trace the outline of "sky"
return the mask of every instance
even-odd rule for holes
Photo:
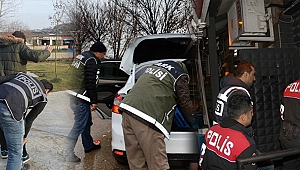
[[[44,28],[53,27],[53,25],[51,25],[51,21],[49,20],[49,16],[53,16],[54,14],[54,9],[53,5],[52,0],[14,0],[17,2],[15,3],[21,3],[19,2],[23,1],[17,8],[16,12],[11,14],[10,13],[11,17],[9,17],[10,20],[22,22],[31,29],[40,29]]]
[[[53,16],[55,12],[54,9],[53,4],[57,1],[59,2],[60,0],[4,0],[10,2],[15,1],[16,4],[19,4],[16,8],[15,12],[9,14],[6,20],[7,22],[12,21],[16,21],[24,23],[30,29],[41,29],[55,26],[51,24],[51,20],[48,18]],[[92,2],[106,2],[106,0],[89,0]],[[62,2],[66,2],[66,0],[62,0]]]

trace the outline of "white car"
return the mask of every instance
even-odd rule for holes
[[[112,109],[112,153],[117,161],[127,163],[123,132],[121,124],[122,120],[122,115],[118,112],[119,104],[133,86],[136,81],[148,66],[159,61],[167,60],[182,61],[188,58],[195,58],[196,52],[195,38],[189,34],[161,34],[159,35],[150,35],[134,39],[125,53],[121,62],[120,69],[127,73],[129,77],[124,87],[117,92]],[[199,147],[197,135],[197,128],[190,127],[186,128],[181,128],[176,125],[173,126],[169,140],[165,138],[167,154],[170,164],[179,164],[179,166],[192,162],[198,162],[199,156]]]

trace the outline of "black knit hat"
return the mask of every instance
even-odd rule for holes
[[[24,42],[26,42],[26,38],[24,33],[20,31],[15,31],[12,35],[16,37],[24,39]]]
[[[97,52],[106,52],[107,50],[105,46],[102,42],[96,42],[91,46],[90,51]]]

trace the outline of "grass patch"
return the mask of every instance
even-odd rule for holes
[[[37,75],[38,76],[37,79],[46,79],[52,82],[54,87],[53,89],[54,93],[56,91],[61,91],[69,89],[71,89],[71,86],[67,83],[66,79],[68,78],[68,69],[70,68],[71,60],[62,60],[58,61],[52,61],[38,62],[40,63],[28,62],[27,65],[27,70]],[[56,68],[55,70],[55,66],[56,64]]]

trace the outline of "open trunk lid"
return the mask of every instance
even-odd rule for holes
[[[192,48],[194,41],[197,38],[192,34],[159,34],[155,35],[152,35],[136,38],[131,42],[123,57],[119,68],[129,75],[131,75],[134,64],[138,64],[153,60],[174,59],[187,59],[188,54]]]

